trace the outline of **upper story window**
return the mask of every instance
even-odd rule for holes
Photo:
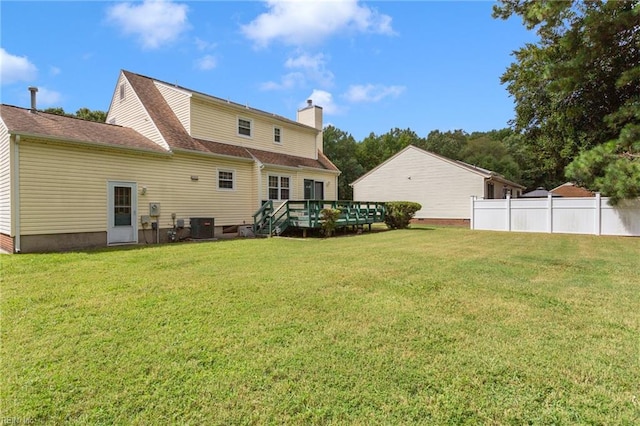
[[[274,132],[273,136],[274,138],[274,143],[279,144],[283,143],[282,142],[282,129],[279,127],[275,127],[273,128]]]
[[[218,189],[231,190],[235,189],[234,180],[234,172],[231,170],[218,170]]]
[[[251,137],[252,135],[252,120],[244,118],[238,118],[238,135],[242,136]]]

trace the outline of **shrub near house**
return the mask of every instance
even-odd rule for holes
[[[386,202],[386,211],[385,222],[389,229],[403,229],[408,228],[410,222],[416,212],[422,209],[422,205],[420,203],[407,201]]]

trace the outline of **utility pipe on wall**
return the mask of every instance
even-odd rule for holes
[[[19,164],[20,158],[19,153],[20,135],[14,135],[14,169],[13,171],[14,175],[12,193],[12,198],[13,210],[12,214],[13,220],[15,237],[14,238],[14,252],[19,254],[21,250],[20,229],[20,171]]]

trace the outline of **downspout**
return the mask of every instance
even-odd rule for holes
[[[263,188],[262,187],[262,172],[264,168],[264,164],[263,164],[258,160],[256,158],[257,166],[258,164],[257,179],[257,184],[258,186],[257,191],[258,201],[257,199],[259,209],[262,205],[262,199],[263,201],[262,192]]]
[[[21,232],[20,225],[20,173],[19,163],[20,159],[19,153],[20,135],[14,135],[14,159],[13,163],[14,167],[13,174],[14,172],[13,186],[12,190],[13,198],[12,203],[13,207],[12,218],[13,216],[15,238],[14,239],[14,253],[21,253],[21,243],[20,236]]]

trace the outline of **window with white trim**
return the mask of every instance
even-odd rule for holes
[[[283,143],[282,142],[282,129],[279,127],[275,127],[275,125],[273,129],[274,131],[274,143],[279,144]]]
[[[286,176],[268,175],[268,184],[269,186],[268,191],[269,195],[269,199],[276,200],[286,200],[290,198],[290,177]]]
[[[247,137],[251,137],[252,135],[252,120],[238,117],[238,135]]]
[[[235,182],[234,178],[235,176],[234,171],[230,170],[218,170],[218,189],[225,190],[235,190]]]

